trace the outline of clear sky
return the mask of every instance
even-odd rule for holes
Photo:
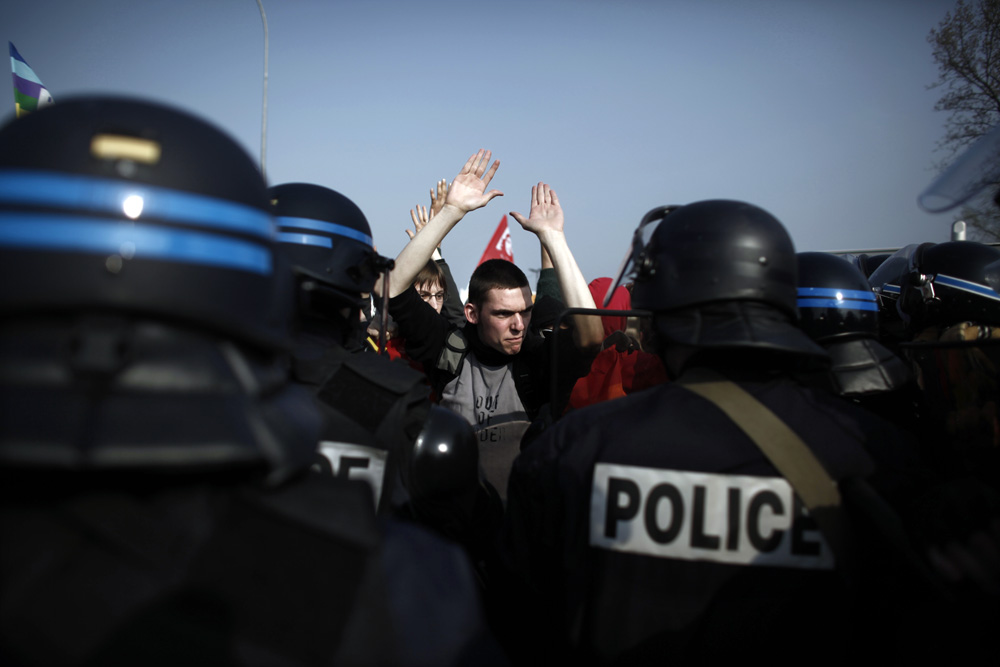
[[[588,280],[615,272],[640,217],[653,206],[712,198],[743,199],[768,209],[787,225],[799,250],[897,247],[911,242],[948,240],[951,217],[922,213],[915,198],[934,176],[945,115],[932,109],[940,91],[926,89],[938,76],[926,36],[955,2],[938,0],[572,1],[499,2],[264,0],[271,35],[267,177],[272,184],[293,181],[315,182],[345,193],[368,215],[380,252],[394,256],[405,245],[410,207],[425,202],[436,179],[453,177],[471,152],[486,146],[502,163],[492,185],[506,194],[466,218],[445,241],[444,252],[460,285],[466,281],[502,214],[511,210],[527,213],[531,185],[542,179],[556,190],[566,211],[568,240]],[[200,114],[227,130],[259,161],[264,32],[255,0],[31,0],[0,5],[0,26],[57,100],[78,94],[113,93],[157,99]],[[511,220],[515,261],[525,270],[539,266],[537,241]],[[5,107],[4,120],[13,118],[13,92]]]

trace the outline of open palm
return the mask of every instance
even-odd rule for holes
[[[463,212],[468,212],[484,206],[495,197],[504,194],[498,190],[491,190],[487,193],[486,189],[499,167],[499,161],[495,161],[487,171],[487,166],[491,157],[491,151],[480,149],[477,153],[470,157],[452,183],[447,193],[446,204],[450,204]]]
[[[556,231],[563,231],[564,218],[562,209],[555,191],[546,184],[539,182],[537,186],[532,186],[531,207],[527,218],[516,212],[510,213],[525,230],[536,233],[547,230]]]

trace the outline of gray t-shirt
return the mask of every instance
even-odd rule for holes
[[[477,431],[515,421],[527,421],[528,417],[522,402],[517,392],[512,371],[512,363],[494,366],[481,363],[474,353],[469,352],[465,357],[457,376],[446,385],[442,393],[441,405],[465,417]]]

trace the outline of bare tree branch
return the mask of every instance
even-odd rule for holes
[[[944,137],[938,141],[938,150],[946,155],[939,165],[943,169],[963,150],[1000,123],[1000,0],[958,0],[956,6],[928,35],[927,39],[938,67],[938,78],[928,89],[941,88],[943,92],[933,108],[949,113],[944,125]],[[971,236],[979,240],[993,242],[1000,241],[1000,210],[994,206],[964,206],[958,218],[966,221]]]

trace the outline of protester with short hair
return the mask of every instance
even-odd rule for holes
[[[528,280],[520,269],[505,260],[486,261],[477,268],[470,281],[469,296],[464,308],[467,324],[459,329],[423,306],[415,294],[408,294],[406,288],[426,263],[437,244],[464,215],[503,193],[485,190],[500,164],[496,162],[487,170],[491,152],[481,150],[470,158],[450,187],[444,207],[409,243],[398,257],[390,279],[391,312],[407,342],[407,352],[414,360],[423,361],[434,386],[440,390],[442,404],[462,414],[479,430],[532,420],[548,397],[548,348],[541,339],[530,336],[528,330],[533,304]],[[511,214],[525,229],[534,233],[551,256],[567,306],[594,308],[593,299],[570,251],[563,230],[563,214],[556,193],[543,183],[533,187],[530,215]],[[567,340],[560,348],[567,355],[563,366],[569,376],[586,364],[580,361],[580,351],[597,347],[603,338],[598,318],[577,317],[571,330],[573,343]]]

